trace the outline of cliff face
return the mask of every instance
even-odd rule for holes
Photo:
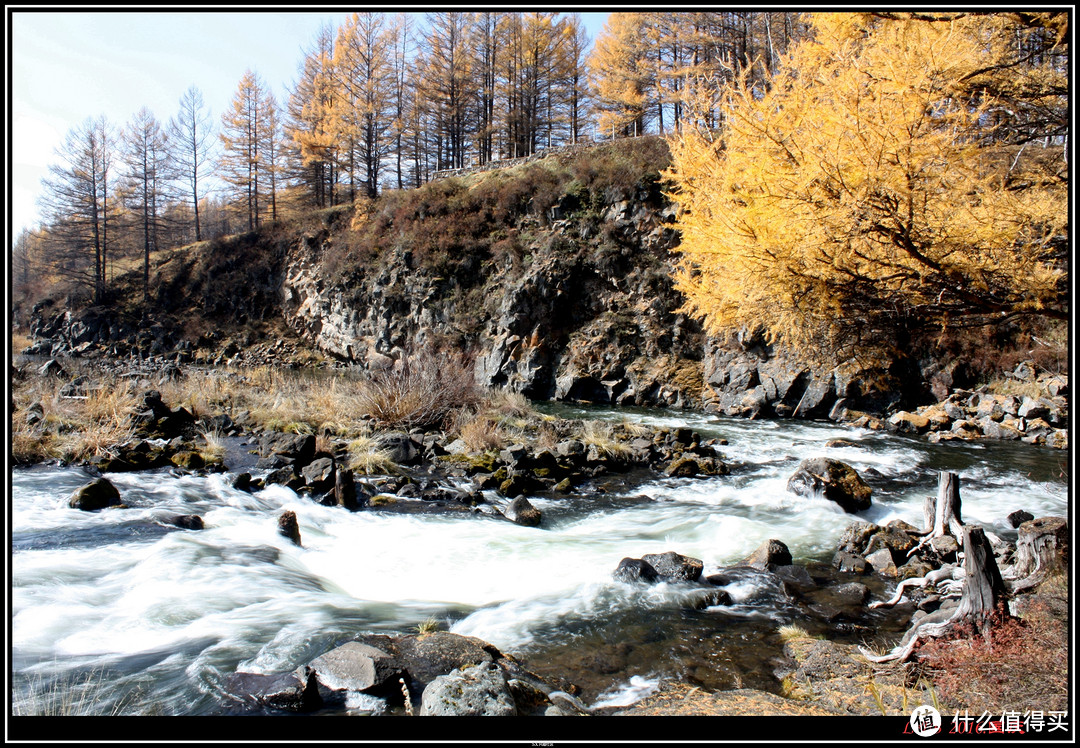
[[[672,289],[667,267],[678,237],[668,224],[674,219],[673,210],[653,183],[586,214],[557,205],[542,212],[528,212],[513,225],[513,250],[474,247],[435,266],[420,260],[411,245],[401,242],[370,267],[330,283],[321,260],[334,237],[311,234],[300,239],[288,258],[282,288],[282,314],[291,327],[334,356],[375,370],[424,345],[447,345],[465,349],[473,356],[479,380],[486,385],[511,388],[536,399],[564,399],[639,405],[700,406],[702,393],[701,362],[705,341],[700,326],[677,312],[682,298]]]

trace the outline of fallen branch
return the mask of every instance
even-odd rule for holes
[[[886,601],[881,601],[870,604],[868,608],[875,609],[881,607],[890,607],[898,603],[903,596],[906,589],[917,587],[924,587],[954,580],[958,581],[963,579],[964,569],[953,564],[949,564],[931,572],[922,577],[905,579],[898,584],[893,597]]]

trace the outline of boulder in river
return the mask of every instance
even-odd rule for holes
[[[319,708],[323,703],[318,690],[315,671],[303,668],[289,673],[265,674],[238,672],[231,675],[225,680],[225,689],[231,699],[250,706],[259,706],[295,712],[309,712]]]
[[[666,580],[681,581],[695,581],[699,579],[703,569],[703,561],[685,556],[672,551],[659,554],[646,554],[640,559],[653,568],[660,577]]]
[[[86,511],[94,511],[113,506],[118,506],[122,504],[119,492],[109,480],[104,478],[99,478],[78,489],[70,498],[69,507]]]
[[[502,669],[490,661],[453,671],[449,674],[436,677],[423,691],[420,716],[517,716],[518,712],[514,698]]]
[[[803,461],[788,481],[787,490],[802,496],[811,496],[819,492],[826,498],[836,503],[847,512],[856,513],[870,508],[872,490],[852,467],[842,462],[826,458],[812,458]]]
[[[655,582],[659,577],[657,571],[648,563],[641,559],[635,559],[627,557],[623,559],[613,573],[613,578],[617,581],[632,583],[641,581],[648,582]]]
[[[278,517],[278,525],[279,533],[291,541],[298,546],[302,544],[296,514],[292,511],[285,511]]]
[[[316,658],[309,665],[317,674],[318,682],[327,689],[369,692],[379,692],[399,689],[398,679],[404,675],[399,663],[393,654],[371,645],[353,641],[344,644]]]
[[[535,527],[540,525],[542,518],[540,511],[535,508],[524,496],[519,496],[511,501],[504,512],[504,516],[517,524],[529,527]]]
[[[749,566],[764,570],[773,570],[778,567],[792,565],[792,557],[789,549],[783,542],[775,539],[769,539],[755,550],[752,554],[742,561],[740,565]]]

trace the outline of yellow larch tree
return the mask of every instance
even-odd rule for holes
[[[1028,314],[1065,318],[1067,277],[1062,261],[1067,229],[1067,176],[1061,148],[1051,138],[1019,145],[1003,135],[1010,124],[997,91],[1010,76],[1060,86],[1059,72],[1030,70],[1036,63],[1016,58],[1017,40],[1039,32],[1048,50],[1061,43],[1005,14],[953,14],[948,17],[877,17],[866,14],[819,14],[813,18],[813,37],[794,47],[767,88],[741,81],[723,91],[721,130],[687,126],[672,140],[674,197],[681,209],[677,224],[682,236],[675,283],[687,298],[687,310],[702,317],[712,334],[747,328],[810,350],[878,350],[917,328],[996,323]],[[712,107],[716,90],[704,85],[702,110]]]

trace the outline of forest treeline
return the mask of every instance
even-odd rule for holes
[[[439,12],[424,14],[353,13],[339,28],[322,27],[299,61],[296,81],[284,101],[278,101],[253,67],[242,77],[226,112],[210,112],[196,86],[184,92],[168,121],[145,108],[121,125],[100,114],[69,131],[43,184],[41,227],[20,233],[13,246],[14,285],[23,290],[49,276],[62,278],[101,302],[117,265],[141,260],[147,276],[151,251],[247,230],[296,212],[376,196],[381,190],[419,187],[440,170],[529,155],[544,148],[595,139],[671,132],[679,127],[688,82],[696,77],[731,81],[745,69],[763,81],[778,58],[807,28],[797,14],[780,12],[614,13],[593,46],[577,13]]]
[[[114,273],[141,265],[145,300],[152,251],[242,231],[313,209],[377,198],[381,192],[422,186],[439,171],[529,155],[553,146],[650,134],[668,135],[676,162],[667,177],[680,207],[681,257],[673,266],[690,311],[704,317],[710,329],[755,326],[805,345],[896,344],[904,330],[995,324],[1030,316],[1064,319],[1067,313],[1068,12],[810,13],[717,11],[614,13],[593,43],[576,14],[506,12],[354,13],[337,29],[325,27],[309,42],[286,100],[279,102],[253,69],[245,73],[224,113],[210,112],[195,86],[182,93],[177,112],[164,122],[144,108],[122,127],[99,115],[69,132],[44,183],[42,227],[19,235],[12,250],[16,295],[30,296],[58,278],[89,300],[104,302]]]

